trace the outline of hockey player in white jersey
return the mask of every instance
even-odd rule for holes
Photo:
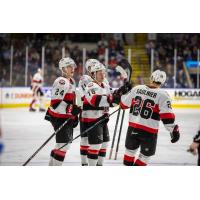
[[[78,87],[79,89],[79,93],[81,97],[81,98],[82,103],[86,94],[86,87],[89,83],[93,81],[93,78],[91,76],[91,67],[95,65],[93,64],[99,63],[99,61],[95,59],[88,59],[85,64],[86,72],[87,70],[87,75],[83,75],[80,79]],[[87,151],[89,147],[87,133],[86,133],[82,135],[81,134],[80,148],[81,164],[82,166],[86,166],[88,165],[87,156]],[[80,117],[80,129],[82,130],[84,125],[82,121],[81,120],[81,114]]]
[[[177,124],[175,124],[175,116],[172,110],[171,105],[171,101],[168,93],[160,88],[166,81],[166,75],[164,71],[157,70],[152,73],[149,85],[139,85],[135,87],[127,94],[122,96],[120,104],[123,109],[130,108],[129,119],[129,126],[127,132],[125,144],[125,149],[126,147],[123,163],[124,161],[124,165],[131,166],[145,166],[149,163],[150,157],[154,155],[156,150],[157,139],[157,135],[159,127],[159,122],[161,119],[165,127],[170,133],[171,137],[171,142],[174,143],[178,141],[180,136],[179,132],[179,128]],[[136,160],[136,154],[140,146],[140,150],[138,158]]]
[[[120,95],[117,91],[123,92],[123,94],[127,92],[125,87],[120,88],[120,89],[112,94],[110,88],[110,86],[104,83],[105,73],[105,67],[100,63],[96,63],[91,69],[92,77],[94,80],[87,85],[86,89],[86,93],[84,98],[82,114],[81,118],[82,126],[81,132],[85,131],[95,123],[103,118],[108,115],[110,105],[112,107],[114,103],[118,104],[120,100]],[[92,130],[88,132],[88,139],[89,147],[87,152],[88,162],[89,166],[102,166],[104,161],[109,140],[109,133],[107,124],[108,120],[103,122],[97,126]]]
[[[43,112],[45,111],[44,98],[44,94],[42,90],[43,78],[41,69],[39,68],[37,71],[37,73],[35,73],[32,80],[31,87],[33,94],[33,98],[31,102],[29,107],[29,111],[34,112],[37,110],[34,107],[34,106],[37,100],[39,100],[39,111]]]
[[[59,63],[59,68],[62,72],[62,76],[57,78],[54,82],[53,86],[52,91],[51,103],[46,115],[46,119],[50,121],[55,131],[68,119],[70,118],[69,122],[56,134],[56,143],[55,148],[51,151],[51,155],[49,165],[52,166],[59,166],[63,163],[67,151],[70,147],[70,143],[64,147],[60,149],[64,144],[70,142],[73,137],[73,128],[77,126],[78,122],[78,115],[80,110],[75,104],[76,95],[75,94],[75,82],[73,78],[72,79],[76,65],[73,59],[69,58],[62,58]]]

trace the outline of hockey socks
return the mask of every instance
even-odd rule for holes
[[[90,147],[88,149],[88,153],[87,158],[88,156],[88,162],[89,166],[96,166],[98,161],[99,149],[100,151],[101,144],[96,144],[98,145],[90,145]]]
[[[89,146],[85,146],[81,145],[80,148],[81,162],[82,165],[85,166],[88,164],[87,158],[88,150]]]

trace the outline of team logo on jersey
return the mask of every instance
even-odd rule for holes
[[[93,83],[89,83],[88,86],[88,87],[92,87],[93,85]]]
[[[58,82],[62,85],[66,84],[64,83],[66,82],[62,79]]]

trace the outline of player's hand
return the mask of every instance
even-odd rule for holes
[[[176,143],[179,139],[180,138],[179,127],[180,126],[176,125],[175,126],[172,132],[170,133],[171,137],[171,143]]]
[[[193,155],[197,155],[197,150],[199,146],[199,143],[193,142],[189,147],[189,149],[187,151],[193,154]]]
[[[132,84],[128,82],[125,82],[123,86],[120,87],[117,91],[117,92],[119,95],[123,95],[130,91],[132,88]]]
[[[73,105],[72,108],[71,114],[75,116],[77,116],[81,111],[81,107],[76,106],[78,105]]]

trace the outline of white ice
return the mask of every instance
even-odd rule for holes
[[[44,120],[44,113],[30,113],[27,108],[17,108],[13,109],[1,109],[1,119],[3,138],[5,145],[5,150],[1,158],[0,165],[9,166],[18,166],[22,165],[53,132],[53,128],[51,127],[50,123]],[[156,155],[152,157],[149,165],[160,166],[164,166],[169,165],[173,166],[177,165],[181,166],[186,165],[196,165],[197,157],[192,155],[186,151],[189,145],[192,141],[193,136],[196,134],[200,121],[200,110],[196,109],[175,109],[176,121],[180,127],[181,137],[178,143],[171,145],[169,133],[165,129],[161,122],[160,125]],[[110,144],[105,162],[105,166],[116,166],[122,165],[122,161],[124,152],[124,145],[128,122],[128,111],[126,111],[123,127],[123,130],[121,138],[117,160],[109,160],[108,157],[110,151],[111,141]],[[56,140],[52,139],[31,161],[28,165],[35,166],[47,166],[48,164],[50,151],[54,146]],[[64,165],[76,166],[80,166],[80,160],[79,149],[80,137],[73,142],[65,160]],[[109,128],[111,139],[113,134],[117,114],[115,114],[110,119],[109,124]],[[74,132],[74,137],[80,134],[78,125]],[[115,143],[115,148],[116,146],[118,134]],[[113,158],[115,153],[115,149],[114,147]],[[110,113],[115,110],[111,109]]]

